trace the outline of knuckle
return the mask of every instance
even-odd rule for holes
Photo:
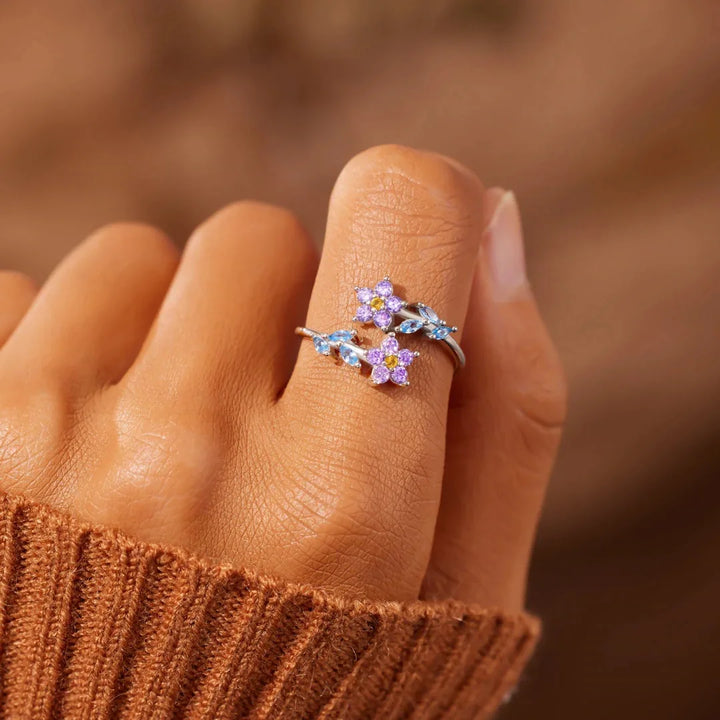
[[[372,235],[372,242],[382,241],[403,244],[422,252],[426,242],[434,248],[445,245],[451,248],[464,241],[470,228],[481,222],[480,184],[476,177],[453,162],[441,156],[394,145],[385,145],[369,149],[352,158],[341,172],[333,192],[333,200],[350,211],[354,219],[351,229],[358,236]]]
[[[476,191],[482,187],[477,177],[469,170],[456,161],[438,154],[419,150],[395,144],[386,144],[369,148],[359,153],[349,160],[340,174],[340,179],[353,178],[362,183],[363,179],[371,179],[389,173],[405,177],[415,185],[423,185],[432,187],[438,190],[446,190],[453,194],[469,190]]]
[[[520,385],[515,394],[513,404],[520,442],[529,457],[536,457],[541,461],[553,456],[559,443],[567,414],[567,386],[564,374],[559,362],[544,362],[533,374],[535,381]]]
[[[147,224],[132,222],[115,222],[103,226],[94,232],[86,241],[88,245],[96,248],[100,251],[114,252],[121,251],[125,253],[129,251],[154,252],[173,254],[177,252],[171,240],[159,229]]]
[[[559,358],[553,348],[545,348],[526,359],[529,363],[525,380],[517,385],[515,400],[516,406],[521,413],[537,425],[550,430],[562,429],[567,415],[568,389],[564,370]]]
[[[223,457],[219,442],[211,431],[195,419],[177,418],[155,422],[151,420],[139,421],[136,413],[121,412],[113,429],[116,450],[111,468],[103,479],[99,492],[105,506],[114,518],[134,524],[150,521],[155,525],[170,522],[175,525],[186,527],[199,517],[208,499],[211,480],[222,471]]]
[[[122,258],[122,264],[118,269],[122,271],[126,270],[132,273],[156,272],[163,276],[174,270],[179,260],[179,251],[169,238],[160,230],[152,226],[139,223],[119,222],[106,225],[95,232],[87,239],[81,248],[85,256],[98,256],[102,258]]]
[[[292,212],[284,208],[267,203],[248,199],[243,199],[229,204],[217,211],[201,224],[200,228],[229,226],[235,228],[239,222],[243,224],[248,222],[277,223],[283,222],[299,227],[300,223]]]
[[[283,207],[251,200],[241,200],[227,205],[206,220],[195,230],[187,244],[187,253],[203,252],[203,248],[212,250],[215,246],[222,246],[229,242],[237,244],[239,238],[250,238],[257,250],[264,253],[273,252],[282,252],[286,258],[289,254],[291,262],[303,265],[316,262],[317,251],[309,235],[296,215]]]
[[[523,428],[528,428],[528,434],[553,435],[559,436],[567,416],[568,388],[563,365],[555,346],[535,308],[530,308],[530,315],[523,315],[518,319],[519,325],[513,328],[503,349],[503,356],[507,361],[502,368],[503,383],[512,408]]]

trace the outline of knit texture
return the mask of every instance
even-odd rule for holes
[[[130,718],[314,718],[352,720],[411,718],[487,718],[514,684],[536,640],[539,628],[534,618],[448,603],[383,603],[348,600],[314,589],[211,563],[183,551],[136,541],[120,532],[87,525],[48,507],[7,495],[0,496],[0,717],[14,720]]]

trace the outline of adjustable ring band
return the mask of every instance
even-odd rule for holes
[[[359,345],[356,330],[340,330],[327,334],[321,333],[306,327],[299,327],[294,331],[299,335],[312,339],[315,349],[320,355],[337,357],[351,367],[360,368],[364,365],[371,368],[370,379],[373,384],[380,385],[389,382],[402,386],[409,386],[408,368],[420,353],[401,348],[394,332],[389,333],[378,347],[365,349]]]
[[[442,342],[451,351],[457,367],[462,368],[465,364],[465,355],[457,342],[451,335],[457,331],[457,327],[448,325],[433,309],[422,303],[409,303],[393,294],[393,284],[387,276],[373,287],[355,287],[356,295],[361,304],[357,309],[354,320],[365,324],[372,323],[385,332],[391,331],[403,334],[411,334],[421,331],[429,339]],[[402,322],[396,324],[395,317],[401,318]]]

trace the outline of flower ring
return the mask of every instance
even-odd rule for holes
[[[368,350],[366,354],[367,361],[372,365],[371,379],[374,384],[383,384],[390,381],[398,385],[405,386],[409,384],[407,369],[419,354],[408,349],[401,349],[394,333],[390,333],[388,337],[381,343],[380,347]]]
[[[419,331],[432,340],[441,341],[450,349],[458,366],[463,367],[465,363],[465,356],[459,345],[452,336],[458,328],[441,319],[432,308],[420,302],[408,303],[394,293],[393,284],[387,276],[373,287],[356,287],[355,291],[360,304],[353,319],[364,324],[372,323],[385,332],[391,331],[403,334],[413,334]],[[402,322],[395,323],[396,315]]]

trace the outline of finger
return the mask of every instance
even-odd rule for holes
[[[520,218],[513,194],[492,189],[486,199],[496,207],[484,237],[471,299],[464,343],[468,360],[453,389],[449,419],[446,472],[432,556],[423,592],[429,598],[448,597],[515,610],[523,608],[526,576],[537,522],[560,438],[565,411],[566,388],[561,363],[541,318],[526,278]]]
[[[62,388],[64,393],[82,395],[117,381],[131,364],[143,341],[169,284],[177,262],[177,251],[162,233],[152,228],[134,224],[117,224],[101,229],[79,246],[64,260],[39,293],[36,300],[0,354],[0,369],[6,379],[22,377],[32,383],[47,381]]]
[[[293,330],[303,313],[316,267],[316,252],[309,237],[294,216],[284,209],[249,201],[229,205],[204,222],[190,237],[175,277],[147,341],[135,363],[118,388],[110,413],[119,438],[106,463],[111,470],[83,496],[100,509],[102,522],[130,527],[140,538],[161,531],[165,542],[203,547],[235,547],[238,521],[252,504],[253,480],[262,471],[247,459],[258,456],[261,441],[269,435],[259,416],[271,409],[290,372],[295,348]],[[203,519],[214,513],[223,517],[220,533],[210,535]],[[142,403],[143,413],[137,414],[138,398],[153,398]],[[258,441],[247,436],[260,426]]]
[[[242,408],[258,400],[273,402],[289,377],[294,347],[293,329],[301,318],[316,266],[316,252],[311,240],[296,218],[286,210],[255,202],[239,202],[221,210],[200,226],[188,242],[178,271],[148,342],[128,378],[128,384],[147,390],[163,388],[163,396],[172,393],[188,404],[192,398],[200,400],[210,390],[218,391],[212,396],[227,399],[233,417],[242,416]]]
[[[482,188],[476,177],[459,165],[440,156],[396,146],[383,146],[366,151],[352,159],[339,176],[331,197],[324,248],[305,325],[322,332],[351,327],[358,304],[353,288],[372,285],[388,274],[396,284],[395,291],[409,301],[421,301],[433,307],[444,318],[462,330],[482,228]],[[328,359],[316,353],[311,342],[302,342],[296,367],[281,404],[290,417],[302,416],[301,432],[309,434],[306,445],[317,450],[311,462],[330,464],[344,480],[344,492],[350,497],[345,508],[356,524],[359,514],[370,511],[381,532],[394,533],[392,550],[399,542],[408,545],[402,549],[410,573],[418,572],[416,592],[427,562],[442,475],[445,427],[449,389],[454,371],[453,361],[440,343],[414,336],[398,336],[402,346],[422,353],[409,370],[410,387],[374,387],[369,378],[347,367],[334,367]],[[371,326],[361,331],[368,345],[378,346],[385,335]],[[316,436],[322,432],[329,440],[329,451],[317,447]],[[397,529],[413,523],[413,530],[399,539]]]
[[[18,325],[32,303],[37,293],[36,285],[26,274],[10,271],[0,271],[0,348],[3,346]]]

